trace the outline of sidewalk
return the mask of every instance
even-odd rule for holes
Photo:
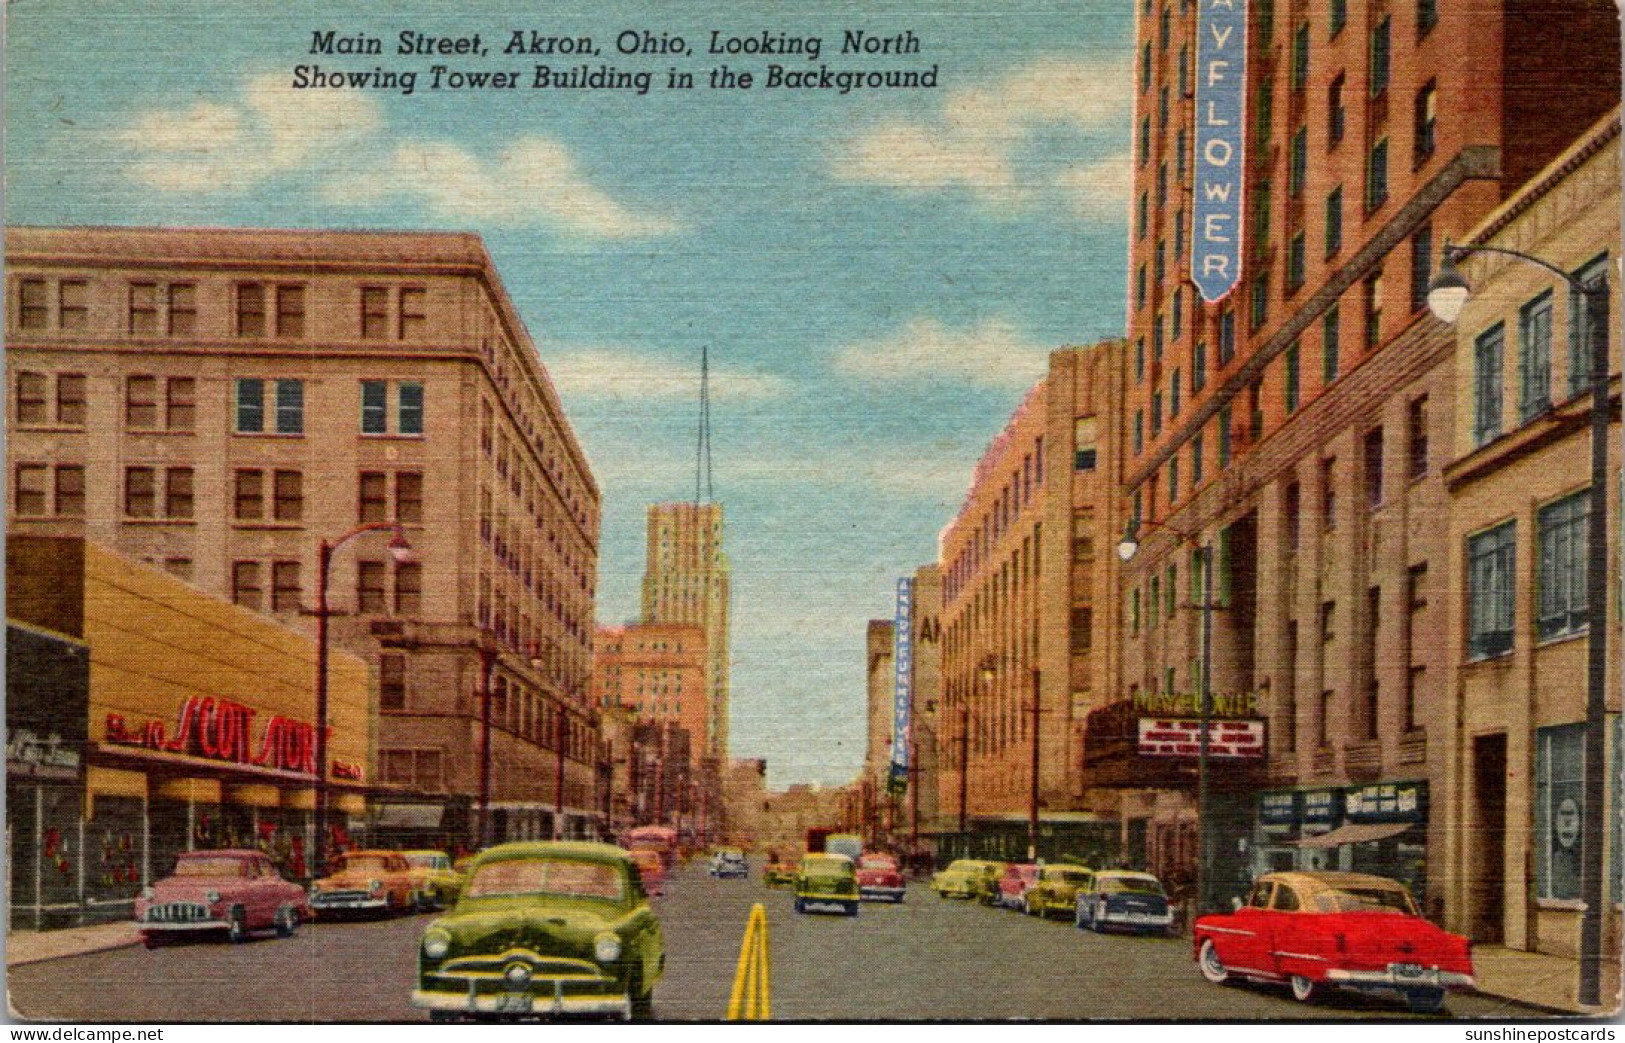
[[[5,938],[5,962],[7,967],[130,946],[141,943],[136,923],[128,921],[85,927],[46,931],[7,931]]]
[[[1604,958],[1601,981],[1602,1009],[1581,1008],[1577,1003],[1578,963],[1573,959],[1486,945],[1474,945],[1473,960],[1478,993],[1536,1006],[1560,1014],[1606,1016],[1618,1011],[1621,976],[1619,959]]]

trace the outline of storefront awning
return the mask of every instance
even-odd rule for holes
[[[1377,841],[1400,834],[1412,828],[1415,823],[1402,822],[1398,823],[1363,823],[1347,824],[1324,834],[1305,837],[1297,842],[1298,847],[1316,849],[1327,849],[1352,844]]]

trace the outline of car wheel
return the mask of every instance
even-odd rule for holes
[[[654,1013],[653,996],[653,989],[643,990],[641,980],[636,980],[631,995],[631,1017],[632,1021],[645,1022],[653,1020]]]
[[[847,903],[846,909],[845,911],[847,916],[856,917],[859,912],[859,903],[855,901]]]
[[[1205,938],[1199,950],[1198,963],[1200,971],[1204,978],[1211,983],[1222,984],[1228,980],[1230,975],[1218,955],[1213,942],[1211,938]]]
[[[232,909],[228,916],[227,936],[229,941],[236,945],[248,941],[249,933],[246,910],[239,906]]]
[[[1104,933],[1106,929],[1105,924],[1106,908],[1104,902],[1099,902],[1094,907],[1091,913],[1090,920],[1091,929],[1098,933]]]
[[[805,911],[805,903],[799,897],[794,900],[794,911],[799,914],[804,913]]]
[[[164,942],[163,936],[155,932],[147,932],[142,934],[142,942],[145,948],[150,950],[160,947]]]
[[[1405,994],[1405,999],[1409,1010],[1415,1013],[1423,1013],[1430,1014],[1437,1013],[1442,1009],[1446,990],[1433,988],[1409,989]]]
[[[283,906],[278,909],[274,923],[276,933],[279,938],[287,938],[292,936],[298,927],[299,919],[297,910],[291,906]]]
[[[1318,991],[1317,983],[1303,975],[1292,975],[1290,979],[1291,992],[1295,1000],[1302,1003],[1312,1002]]]

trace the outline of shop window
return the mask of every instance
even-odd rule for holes
[[[1536,729],[1535,830],[1535,879],[1537,898],[1553,900],[1574,900],[1580,898],[1580,867],[1586,816],[1584,785],[1584,723]]]
[[[1468,654],[1470,659],[1482,659],[1507,653],[1512,649],[1515,603],[1515,521],[1510,521],[1468,539]]]

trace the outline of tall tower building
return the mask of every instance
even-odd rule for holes
[[[706,688],[709,696],[709,720],[703,740],[707,755],[721,759],[727,757],[729,690],[729,617],[731,570],[723,548],[723,506],[716,503],[678,502],[651,505],[648,512],[646,566],[643,588],[643,622],[696,624],[705,631],[707,646]]]

